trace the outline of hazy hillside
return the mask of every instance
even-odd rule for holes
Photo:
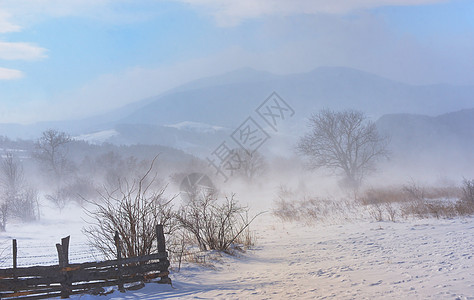
[[[371,74],[353,69],[337,67],[323,67],[307,73],[284,75],[277,75],[247,68],[221,75],[194,81],[157,96],[133,103],[107,113],[82,120],[38,123],[26,126],[11,124],[0,124],[0,134],[15,138],[19,137],[33,139],[39,136],[42,131],[48,128],[57,128],[89,141],[97,143],[104,141],[117,144],[158,144],[175,147],[196,153],[204,153],[222,141],[245,119],[255,113],[255,110],[274,90],[295,109],[295,115],[280,134],[295,138],[305,129],[305,120],[312,113],[324,108],[340,109],[352,108],[364,111],[374,120],[385,114],[404,113],[430,115],[437,115],[462,109],[474,107],[474,87],[441,85],[415,86],[393,81]],[[435,122],[428,117],[412,120],[413,116],[402,122],[414,122],[413,126],[425,133],[431,130],[442,131],[445,125],[450,124],[450,132],[462,133],[466,128],[461,121],[469,117],[458,116],[452,119],[447,115],[440,128],[429,122]],[[381,120],[381,126],[391,127],[395,121],[388,117]]]
[[[366,112],[375,117],[390,113],[414,113],[435,115],[466,108],[473,108],[474,87],[459,87],[444,85],[422,86],[414,86],[393,81],[369,73],[347,68],[319,68],[308,73],[279,76],[250,69],[239,70],[221,76],[204,79],[185,85],[152,100],[148,99],[148,103],[117,122],[122,123],[141,123],[161,125],[186,121],[190,121],[230,127],[236,126],[274,91],[278,93],[293,106],[299,119],[303,119],[313,112],[323,108],[355,108]]]
[[[391,113],[413,113],[435,115],[466,108],[473,108],[474,86],[459,86],[441,85],[415,86],[386,79],[373,74],[349,68],[335,67],[321,67],[307,73],[284,75],[276,75],[247,68],[217,76],[205,78],[188,83],[157,96],[139,101],[97,116],[82,120],[35,124],[42,126],[53,125],[70,126],[73,130],[111,127],[110,123],[139,123],[165,125],[187,121],[191,121],[224,126],[233,126],[240,121],[242,116],[246,116],[272,92],[276,91],[294,107],[300,118],[322,107],[339,108],[350,107],[365,111],[375,116]]]
[[[423,115],[403,114],[391,114],[381,117],[376,123],[380,131],[391,136],[391,142],[390,146],[394,160],[402,163],[403,166],[418,168],[425,171],[434,169],[448,173],[452,171],[466,170],[471,169],[474,162],[474,109],[469,109],[440,115],[433,117]],[[458,177],[464,175],[458,173]]]

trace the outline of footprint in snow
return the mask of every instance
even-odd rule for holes
[[[369,285],[370,286],[375,286],[379,285],[384,281],[380,280],[376,282]]]

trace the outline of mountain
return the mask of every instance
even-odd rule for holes
[[[253,112],[256,107],[275,91],[293,107],[299,119],[308,117],[311,112],[315,112],[322,108],[330,108],[334,109],[351,108],[361,110],[375,117],[390,113],[419,113],[435,115],[466,108],[474,108],[474,87],[470,86],[465,87],[444,85],[416,86],[396,82],[361,71],[345,68],[319,68],[309,73],[286,75],[277,75],[251,70],[242,70],[194,82],[168,93],[162,95],[118,121],[120,123],[142,123],[160,125],[189,121],[204,123],[233,128]]]
[[[366,112],[373,120],[383,115],[397,113],[435,115],[474,107],[474,86],[461,86],[439,85],[416,86],[394,81],[372,74],[354,69],[338,67],[322,67],[306,73],[279,75],[247,68],[217,76],[196,80],[156,96],[136,102],[110,112],[81,120],[43,123],[26,126],[7,124],[0,124],[0,134],[16,137],[36,138],[44,129],[53,127],[69,132],[76,136],[98,142],[103,141],[121,144],[142,143],[146,144],[155,143],[187,149],[209,149],[227,137],[249,116],[261,121],[254,110],[273,92],[277,92],[295,111],[295,115],[273,134],[293,138],[300,135],[305,128],[305,120],[312,113],[324,108],[337,109],[352,108]]]
[[[466,175],[474,176],[474,171],[471,169],[474,164],[474,109],[467,109],[432,117],[432,116],[408,114],[390,114],[382,116],[376,123],[377,127],[381,133],[391,136],[390,148],[392,152],[392,158],[405,167],[409,166],[422,172],[428,172],[434,169],[439,173],[458,172],[463,169]],[[464,175],[458,173],[457,178]]]

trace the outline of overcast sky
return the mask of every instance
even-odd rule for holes
[[[281,74],[308,71],[320,66],[347,66],[367,71],[393,79],[414,84],[446,83],[459,85],[474,84],[474,1],[411,0],[140,0],[0,0],[0,123],[78,118],[94,114],[154,95],[187,81],[244,67],[249,67]]]

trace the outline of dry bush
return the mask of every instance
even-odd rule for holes
[[[12,198],[9,206],[10,214],[15,217],[23,221],[28,222],[38,220],[40,217],[39,209],[38,192],[36,189],[29,187],[31,188],[24,189],[21,194],[18,195],[14,198]]]
[[[431,217],[440,218],[451,218],[464,215],[469,215],[474,213],[474,205],[470,205],[462,199],[468,198],[469,182],[468,184],[465,179],[463,188],[452,186],[423,186],[418,184],[413,181],[398,188],[394,187],[384,188],[373,188],[365,191],[360,199],[361,203],[366,206],[369,213],[374,219],[378,221],[383,219],[384,209],[389,221],[395,221],[397,216],[407,217],[427,218]],[[474,181],[472,184],[474,195]]]
[[[462,193],[461,200],[468,203],[474,204],[474,180],[470,180],[464,179],[463,182]]]
[[[67,197],[68,201],[74,201],[80,205],[84,204],[83,201],[85,199],[93,199],[97,197],[97,188],[95,185],[93,180],[83,177],[77,177],[64,187],[63,190],[65,194],[65,197]]]
[[[241,205],[234,199],[235,194],[230,197],[225,197],[224,201],[219,201],[215,194],[210,193],[206,195],[195,193],[195,195],[190,195],[189,199],[183,204],[176,216],[176,218],[181,228],[189,233],[202,251],[212,250],[229,251],[231,247],[245,231],[256,217],[255,215],[251,220],[245,219],[249,209]]]
[[[441,218],[453,218],[459,214],[456,208],[456,204],[451,202],[444,201],[438,200],[425,200],[423,201],[414,201],[406,204],[402,206],[401,210],[404,217],[414,216],[421,219],[425,218],[434,217],[438,219]]]
[[[299,202],[299,207],[298,209],[303,218],[307,222],[312,222],[316,220],[324,220],[330,217],[335,216],[341,216],[347,218],[348,211],[354,210],[353,203],[345,200],[336,201],[332,199],[324,198],[311,198],[309,199],[304,199]]]
[[[442,186],[438,187],[436,186],[433,186],[425,188],[425,198],[428,199],[458,199],[460,198],[462,194],[462,190],[460,187],[456,186]]]
[[[279,218],[284,221],[300,221],[301,217],[300,218],[300,213],[297,202],[291,202],[284,199],[279,199],[274,202],[274,207],[272,211],[273,214]]]
[[[117,230],[122,243],[122,257],[132,257],[150,254],[156,242],[156,225],[163,224],[165,229],[165,233],[170,234],[176,227],[173,216],[172,203],[174,197],[169,199],[164,197],[164,189],[158,190],[153,189],[156,177],[149,178],[152,171],[156,157],[144,175],[131,183],[125,180],[119,182],[117,190],[110,192],[106,189],[101,195],[101,201],[97,202],[86,201],[94,207],[90,210],[86,209],[87,214],[92,220],[88,228],[83,229],[91,244],[109,258],[117,257],[114,234]]]
[[[422,201],[426,199],[425,196],[425,188],[417,184],[413,181],[411,183],[407,184],[402,187],[402,190],[406,197],[406,201]]]
[[[454,208],[457,214],[461,216],[465,216],[474,215],[474,203],[471,202],[471,203],[463,201],[459,201],[455,204]]]
[[[376,203],[371,205],[370,204],[369,212],[370,216],[371,216],[378,222],[383,221],[383,207],[380,203]]]
[[[0,231],[5,231],[7,222],[11,218],[16,218],[25,221],[33,221],[39,219],[38,193],[36,189],[30,186],[27,182],[24,175],[23,166],[20,160],[14,157],[13,153],[7,152],[0,161]]]
[[[457,202],[455,208],[458,214],[461,215],[470,215],[474,214],[474,180],[470,180],[464,179],[462,189],[462,196],[460,197],[460,201]]]
[[[240,245],[244,247],[245,248],[241,250],[245,250],[245,249],[256,245],[257,238],[255,232],[255,231],[250,230],[249,226],[244,229],[244,230],[236,239],[234,245],[235,243],[236,247],[240,247]],[[244,224],[245,223],[249,223],[250,219],[249,220],[248,210],[245,214]]]
[[[365,205],[381,203],[395,203],[402,202],[406,201],[406,196],[401,192],[400,188],[394,187],[387,187],[385,188],[371,188],[363,192],[361,197],[359,199],[361,204]]]
[[[300,215],[301,211],[299,209],[298,201],[296,201],[297,196],[295,194],[291,189],[286,186],[282,185],[279,188],[277,195],[277,199],[274,202],[274,207],[272,211],[273,215],[277,216],[279,218],[284,221],[300,221],[301,216]]]
[[[69,199],[68,196],[67,191],[61,188],[57,188],[57,189],[53,191],[53,193],[45,195],[45,198],[50,201],[61,211],[65,208]]]
[[[386,202],[384,206],[385,206],[385,211],[386,211],[388,215],[388,219],[393,222],[395,222],[398,214],[397,208],[394,206],[392,202]]]
[[[337,201],[329,198],[311,197],[302,196],[301,201],[295,193],[288,189],[281,187],[277,198],[274,202],[274,207],[272,210],[272,214],[284,221],[299,221],[307,223],[312,223],[316,221],[322,221],[332,217],[341,217],[345,219],[352,218],[353,212],[358,205],[358,203],[344,199]]]
[[[419,185],[413,184],[404,187],[404,190],[410,197],[411,202],[403,206],[402,210],[404,216],[415,216],[419,218],[426,218],[430,217],[441,218],[452,218],[458,216],[469,215],[474,213],[474,209],[471,209],[463,200],[462,191],[466,190],[466,182],[462,188],[450,186],[444,187],[420,187]]]

